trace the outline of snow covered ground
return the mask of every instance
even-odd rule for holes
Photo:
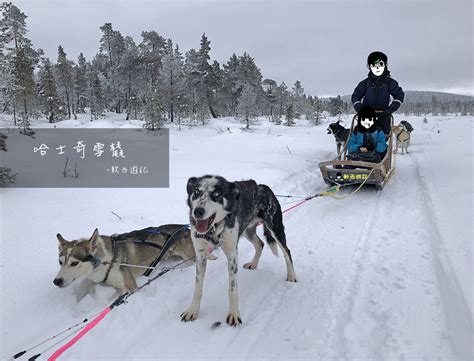
[[[472,229],[473,203],[473,117],[428,117],[428,123],[423,123],[423,117],[397,116],[397,121],[407,119],[414,127],[409,155],[396,156],[396,171],[390,183],[381,191],[366,187],[348,199],[317,198],[286,214],[284,220],[299,282],[295,284],[285,282],[286,272],[283,257],[275,258],[266,246],[258,270],[239,270],[240,309],[244,325],[237,328],[226,326],[225,319],[228,305],[226,260],[222,252],[216,250],[217,260],[208,264],[201,312],[198,321],[181,323],[178,315],[190,305],[195,277],[194,267],[170,272],[114,310],[92,331],[61,357],[69,360],[142,359],[324,359],[473,360]],[[111,302],[113,290],[105,288],[77,303],[72,288],[60,289],[51,283],[58,270],[56,232],[69,239],[90,235],[96,226],[103,235],[169,223],[188,223],[185,186],[188,177],[216,173],[232,180],[251,178],[269,185],[278,194],[309,195],[326,189],[316,163],[333,157],[336,147],[332,136],[326,134],[327,124],[314,127],[302,122],[291,128],[274,125],[263,119],[249,132],[242,132],[240,124],[230,119],[210,120],[208,126],[171,128],[170,189],[1,189],[1,245],[1,355],[4,359],[99,311]],[[134,127],[138,122],[125,122],[116,117],[91,123],[86,119],[62,122],[57,126]],[[243,238],[239,244],[241,265],[253,257],[253,246]],[[210,329],[214,321],[224,321],[220,328]],[[281,199],[282,209],[289,208],[288,199]],[[34,126],[50,126],[42,121]],[[34,353],[47,349],[45,344]]]

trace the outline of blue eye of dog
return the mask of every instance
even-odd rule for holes
[[[200,191],[199,189],[194,189],[194,195],[199,196],[201,192]]]
[[[220,192],[216,191],[215,190],[212,194],[212,195],[214,198],[218,198],[220,196]]]
[[[76,261],[74,262],[73,262],[69,265],[74,266],[76,266],[80,263]]]

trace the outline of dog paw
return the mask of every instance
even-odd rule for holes
[[[257,263],[249,262],[247,264],[246,262],[243,266],[243,268],[248,269],[255,269],[257,267]]]
[[[238,314],[229,313],[226,319],[227,324],[228,324],[231,326],[235,327],[242,323],[242,321],[239,314],[237,313]]]
[[[213,260],[211,261],[217,260],[217,257],[214,255],[210,253],[208,254],[207,255],[207,259],[209,260]]]
[[[192,309],[191,308],[187,310],[180,315],[181,321],[185,322],[192,321],[196,320],[198,316],[199,312],[198,310]]]
[[[294,282],[294,283],[298,282],[295,275],[291,275],[293,276],[288,276],[287,279],[288,282]]]

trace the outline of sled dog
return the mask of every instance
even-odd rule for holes
[[[194,263],[195,254],[190,235],[190,231],[188,225],[178,225],[170,224],[157,227],[151,227],[126,233],[109,236],[99,235],[97,228],[89,239],[83,239],[68,241],[58,232],[57,237],[59,244],[59,259],[60,269],[53,282],[58,287],[67,287],[75,280],[82,277],[90,280],[92,284],[104,284],[116,288],[119,293],[124,293],[137,288],[136,279],[143,275],[148,276],[153,269],[145,267],[154,267],[161,261],[166,262],[191,260],[185,264],[189,266]],[[130,267],[122,264],[126,264],[143,267]]]
[[[230,182],[219,176],[206,175],[199,178],[193,177],[188,180],[187,188],[191,237],[196,254],[196,277],[194,293],[191,305],[180,317],[182,321],[193,321],[198,317],[202,295],[204,277],[207,263],[206,252],[209,246],[221,247],[227,258],[229,279],[229,312],[226,320],[229,325],[234,326],[242,323],[238,303],[238,286],[237,281],[238,257],[237,246],[240,236],[244,235],[253,245],[255,249],[255,254],[252,260],[242,266],[247,269],[256,269],[264,244],[256,233],[256,228],[259,223],[263,223],[265,238],[273,253],[278,254],[277,245],[281,248],[286,262],[287,272],[287,281],[296,282],[296,278],[290,251],[287,246],[280,204],[269,187],[265,185],[259,185],[253,180]]]
[[[401,147],[402,153],[401,153],[403,156],[405,149],[408,155],[409,151],[408,153],[408,147],[410,143],[410,134],[405,128],[403,125],[399,124],[399,125],[393,127],[393,133],[396,137],[396,146],[394,152],[395,153],[397,153],[399,147]]]
[[[410,123],[408,121],[402,120],[400,123],[400,125],[402,125],[408,133],[411,133],[414,129]]]
[[[340,125],[340,121],[336,121],[338,122],[332,123],[330,124],[327,129],[327,134],[333,134],[335,138],[337,149],[337,154],[339,155],[341,151],[341,147],[342,149],[349,138],[350,130]]]

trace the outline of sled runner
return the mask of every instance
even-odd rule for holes
[[[394,169],[394,165],[392,161],[392,138],[393,116],[390,116],[390,133],[385,135],[388,136],[387,150],[383,159],[378,163],[363,161],[350,160],[348,157],[347,146],[347,141],[341,152],[334,160],[324,161],[319,163],[319,167],[326,185],[335,185],[368,184],[375,185],[377,189],[382,189],[389,179]],[[352,120],[350,137],[354,131],[357,115],[355,115]]]

